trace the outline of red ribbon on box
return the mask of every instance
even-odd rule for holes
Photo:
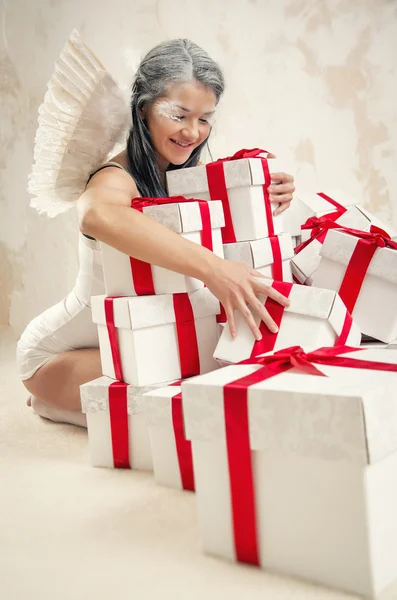
[[[265,323],[261,321],[259,328],[262,338],[261,340],[256,340],[252,348],[251,357],[273,350],[277,340],[278,332],[274,333],[270,331]],[[282,318],[284,313],[285,307],[278,303],[270,297],[267,297],[264,306],[278,327],[280,327]],[[272,286],[274,289],[288,298],[293,286],[293,283],[273,281]]]
[[[176,325],[181,371],[181,378],[185,379],[192,376],[200,374],[200,363],[197,338],[195,324],[194,315],[190,299],[187,293],[182,293],[178,294],[173,294],[173,301],[176,320]]]
[[[335,222],[343,213],[335,212],[321,217],[310,217],[301,227],[302,230],[311,230],[310,234],[310,238],[304,241],[295,248],[294,253],[297,254],[312,242],[315,238],[319,243],[323,243],[327,234],[330,229],[340,229],[342,226]]]
[[[120,381],[123,381],[124,377],[123,376],[122,366],[118,342],[117,330],[115,326],[114,319],[114,309],[113,300],[119,296],[110,296],[105,298],[104,305],[105,317],[109,340],[115,374],[115,378]]]
[[[149,198],[139,197],[132,200],[131,207],[143,213],[143,208],[149,206],[157,206],[169,204],[198,202],[202,221],[201,240],[202,245],[213,252],[212,231],[209,204],[207,201],[190,198],[189,199],[182,196],[176,196],[164,198]],[[131,272],[135,291],[137,295],[155,295],[151,264],[132,257],[130,257]]]
[[[346,212],[347,208],[329,196],[324,193],[320,192],[316,194],[321,197],[328,202],[334,206],[341,215],[342,213]]]
[[[250,386],[292,369],[296,368],[305,373],[317,376],[326,376],[314,364],[320,364],[354,368],[397,372],[397,365],[356,359],[341,356],[349,352],[364,350],[345,346],[319,349],[306,354],[301,347],[296,346],[275,352],[272,356],[250,358],[239,364],[263,365],[253,373],[224,385],[224,403],[227,447],[231,496],[234,542],[237,561],[256,565],[260,565],[257,533],[256,508],[249,432],[248,411],[248,390]]]
[[[128,430],[128,421],[127,392],[128,384],[120,381],[116,381],[110,384],[108,391],[110,424],[110,429],[112,441],[113,463],[116,469],[131,469],[130,460]]]
[[[268,228],[268,237],[274,236],[274,227],[272,209],[268,191],[271,182],[271,178],[269,170],[268,160],[260,156],[261,154],[268,153],[264,150],[256,148],[251,150],[243,149],[228,157],[219,159],[206,165],[207,178],[210,196],[212,200],[221,200],[223,205],[225,220],[225,226],[222,230],[222,235],[223,243],[231,243],[237,241],[234,229],[224,171],[224,163],[226,162],[248,158],[257,158],[261,160],[265,181],[263,188],[264,201]]]
[[[341,284],[339,291],[339,295],[350,313],[354,312],[353,311],[366,275],[369,266],[375,253],[378,248],[388,248],[397,250],[397,242],[392,241],[389,235],[381,229],[375,226],[371,226],[371,232],[364,232],[348,228],[343,228],[343,231],[360,239],[359,240],[351,257]]]
[[[172,418],[175,442],[183,490],[195,491],[194,475],[192,454],[191,441],[187,440],[185,436],[183,413],[182,394],[178,393],[172,397]],[[181,380],[170,384],[172,386],[181,385]]]

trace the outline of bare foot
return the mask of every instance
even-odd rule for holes
[[[55,422],[71,424],[82,427],[87,427],[86,419],[86,415],[79,411],[75,411],[48,406],[43,402],[39,400],[34,396],[30,396],[30,405],[32,408],[34,413],[42,417]]]
[[[29,407],[31,407],[32,403],[31,401],[31,397],[30,395],[26,401],[26,405]]]

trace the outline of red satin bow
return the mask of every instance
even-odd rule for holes
[[[260,379],[265,379],[291,369],[296,368],[305,373],[322,376],[326,375],[315,367],[313,363],[351,368],[376,370],[397,372],[397,364],[384,363],[375,361],[362,360],[343,356],[341,355],[351,352],[359,352],[365,349],[347,346],[323,347],[311,352],[306,353],[300,346],[293,346],[274,352],[272,355],[252,357],[241,362],[238,364],[252,364],[261,365],[270,371],[268,376]]]
[[[329,229],[342,228],[336,221],[343,213],[340,210],[320,217],[315,216],[308,218],[306,222],[301,226],[301,230],[311,230],[309,239],[301,243],[295,248],[294,253],[297,254],[307,246],[313,239],[317,239],[321,243],[323,243]]]
[[[268,151],[258,148],[252,149],[241,149],[231,156],[223,158],[218,159],[218,160],[211,164],[236,160],[247,158],[258,158],[262,154],[268,154]],[[262,157],[265,158],[267,157]]]

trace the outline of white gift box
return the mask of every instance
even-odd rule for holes
[[[313,238],[306,246],[296,253],[291,262],[292,272],[294,276],[301,284],[312,285],[314,274],[320,263],[321,258],[320,253],[322,245],[317,239]],[[386,231],[387,226],[366,210],[359,206],[350,206],[335,222],[343,227],[347,227],[363,231],[369,231],[372,225],[379,227]],[[310,237],[311,230],[302,230],[302,241],[307,241]]]
[[[95,467],[106,467],[113,468],[117,459],[114,455],[112,436],[111,415],[109,395],[109,388],[116,380],[103,376],[80,386],[82,412],[86,413],[91,464]],[[152,460],[149,435],[145,419],[141,410],[136,410],[136,406],[142,409],[142,403],[137,404],[137,399],[141,398],[145,393],[152,390],[153,386],[140,387],[129,385],[126,388],[126,399],[125,416],[127,420],[129,465],[131,469],[146,470],[152,470]]]
[[[319,195],[319,193],[307,193],[296,196],[288,209],[283,213],[284,217],[284,231],[288,232],[293,236],[297,236],[301,235],[301,226],[306,222],[308,218],[316,216],[320,217],[338,210],[334,205]],[[345,208],[358,204],[356,199],[352,198],[351,196],[340,190],[331,190],[324,193]]]
[[[143,214],[162,224],[187,239],[201,245],[202,220],[198,202],[184,202],[143,207]],[[136,292],[132,275],[130,257],[105,243],[101,243],[101,250],[106,294],[110,296],[118,295],[135,296]],[[181,274],[152,264],[151,269],[153,281],[153,286],[156,294],[167,294],[187,292],[204,287],[204,283],[196,278]],[[224,224],[223,208],[221,201],[207,203],[209,207],[212,232],[213,252],[223,259],[223,251],[221,229]]]
[[[231,260],[245,262],[252,268],[264,275],[271,278],[273,277],[272,266],[274,262],[273,252],[270,238],[266,237],[258,240],[223,244],[225,258]],[[294,255],[294,251],[292,241],[290,234],[284,233],[276,237],[279,243],[282,262],[283,281],[292,282],[291,259]]]
[[[359,294],[353,310],[352,315],[363,333],[384,342],[391,342],[397,338],[397,250],[386,248],[377,248],[369,265]],[[337,230],[329,230],[320,252],[321,261],[313,277],[313,286],[339,291],[348,265],[359,240],[359,238]]]
[[[194,479],[191,449],[191,442],[186,440],[184,431],[177,431],[175,419],[177,416],[175,411],[180,411],[180,417],[183,429],[183,418],[181,393],[181,386],[176,385],[153,389],[140,398],[142,409],[146,422],[149,431],[155,481],[161,485],[177,489],[185,489],[194,490]],[[179,440],[176,439],[179,434]]]
[[[259,239],[269,236],[269,231],[264,200],[263,187],[265,180],[261,159],[257,158],[245,158],[223,162],[224,174],[233,227],[236,241],[247,241]],[[207,169],[205,165],[166,172],[169,195],[182,195],[188,197],[192,196],[206,200],[211,200],[207,175]],[[283,223],[283,214],[273,216],[274,235],[284,232]],[[269,169],[270,173],[279,171],[277,163],[274,159],[269,159]],[[271,203],[272,213],[280,205],[276,203]]]
[[[321,346],[333,346],[341,334],[346,320],[347,311],[338,294],[327,289],[321,289],[294,284],[289,295],[290,306],[285,308],[273,350],[279,349],[296,345],[304,345],[311,348],[317,348]],[[235,320],[237,331],[236,340],[231,337],[229,327],[225,327],[214,352],[214,357],[223,363],[237,363],[250,357],[256,341],[240,311],[235,311]],[[353,321],[345,343],[350,346],[360,346],[361,332]],[[253,313],[256,324],[259,325],[260,319],[257,314]],[[265,304],[266,296],[258,295],[259,299]]]
[[[113,298],[114,319],[124,381],[132,385],[143,386],[179,379],[183,376],[179,352],[177,327],[173,295],[159,295],[157,296],[142,296]],[[201,374],[219,367],[212,356],[218,339],[218,326],[215,315],[219,312],[219,302],[206,287],[187,294],[192,308],[197,341],[198,352]],[[115,379],[116,378],[104,306],[105,296],[95,296],[91,298],[92,319],[98,326],[98,333],[103,374]]]
[[[290,371],[248,387],[248,418],[255,501],[256,526],[260,566],[264,569],[314,581],[324,585],[373,597],[397,578],[397,432],[396,373],[390,373],[316,365],[327,377],[321,377]],[[233,365],[182,383],[186,434],[192,445],[199,523],[204,551],[230,560],[237,560],[233,528],[232,503],[225,420],[224,385],[255,372],[258,367],[250,365]],[[396,351],[366,350],[344,356],[397,364]]]

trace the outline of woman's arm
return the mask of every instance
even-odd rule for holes
[[[138,196],[135,184],[128,174],[117,169],[107,168],[94,176],[78,201],[80,231],[110,245],[129,256],[199,279],[204,282],[224,306],[232,336],[235,337],[236,332],[233,313],[235,309],[241,310],[255,337],[260,340],[260,332],[247,305],[251,306],[272,331],[277,331],[275,324],[256,295],[260,293],[268,295],[286,307],[289,301],[270,286],[265,278],[258,280],[261,275],[244,263],[225,260],[218,257],[207,249],[186,239],[138,211],[130,208],[131,199]]]

